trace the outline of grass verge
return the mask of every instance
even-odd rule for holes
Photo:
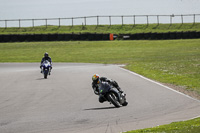
[[[111,25],[113,26],[107,25],[97,25],[99,26],[93,25],[83,26],[79,25],[75,26],[63,26],[57,27],[59,26],[54,26],[48,25],[47,27],[45,26],[30,27],[22,28],[24,27],[18,28],[0,28],[0,34],[44,34],[63,33],[105,33],[124,34],[144,33],[153,32],[161,33],[172,32],[181,32],[196,31],[200,31],[200,23],[194,23],[196,24],[190,23],[186,23],[184,24],[158,24],[152,24],[146,25],[146,24],[126,25]]]
[[[125,132],[128,133],[199,133],[200,129],[200,118],[196,118],[196,119],[186,121],[178,122],[174,122],[170,124],[166,125],[163,125],[152,128],[149,128],[138,130]]]

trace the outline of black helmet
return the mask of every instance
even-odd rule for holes
[[[48,57],[49,56],[47,52],[45,52],[44,57]]]

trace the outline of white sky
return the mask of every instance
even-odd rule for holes
[[[9,19],[21,19],[44,18],[63,18],[83,16],[111,15],[159,15],[182,14],[200,14],[200,0],[0,0],[0,20]]]

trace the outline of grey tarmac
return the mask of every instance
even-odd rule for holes
[[[181,93],[176,92],[171,89],[126,70],[117,65],[105,64],[70,63],[54,63],[51,75],[45,80],[40,72],[39,63],[0,63],[0,133],[117,133],[125,131],[156,126],[173,122],[191,119],[200,116],[200,101],[192,98]],[[91,85],[91,79],[92,75],[97,73],[101,76],[104,76],[116,80],[127,95],[127,99],[129,103],[127,107],[116,108],[107,102],[103,103],[98,103],[98,96],[94,94]]]

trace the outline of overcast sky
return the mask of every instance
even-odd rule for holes
[[[200,0],[0,0],[0,19],[15,19],[38,18],[52,18],[65,17],[63,18],[69,17],[86,16],[109,15],[153,15],[162,14],[166,15],[173,14],[200,14]]]

